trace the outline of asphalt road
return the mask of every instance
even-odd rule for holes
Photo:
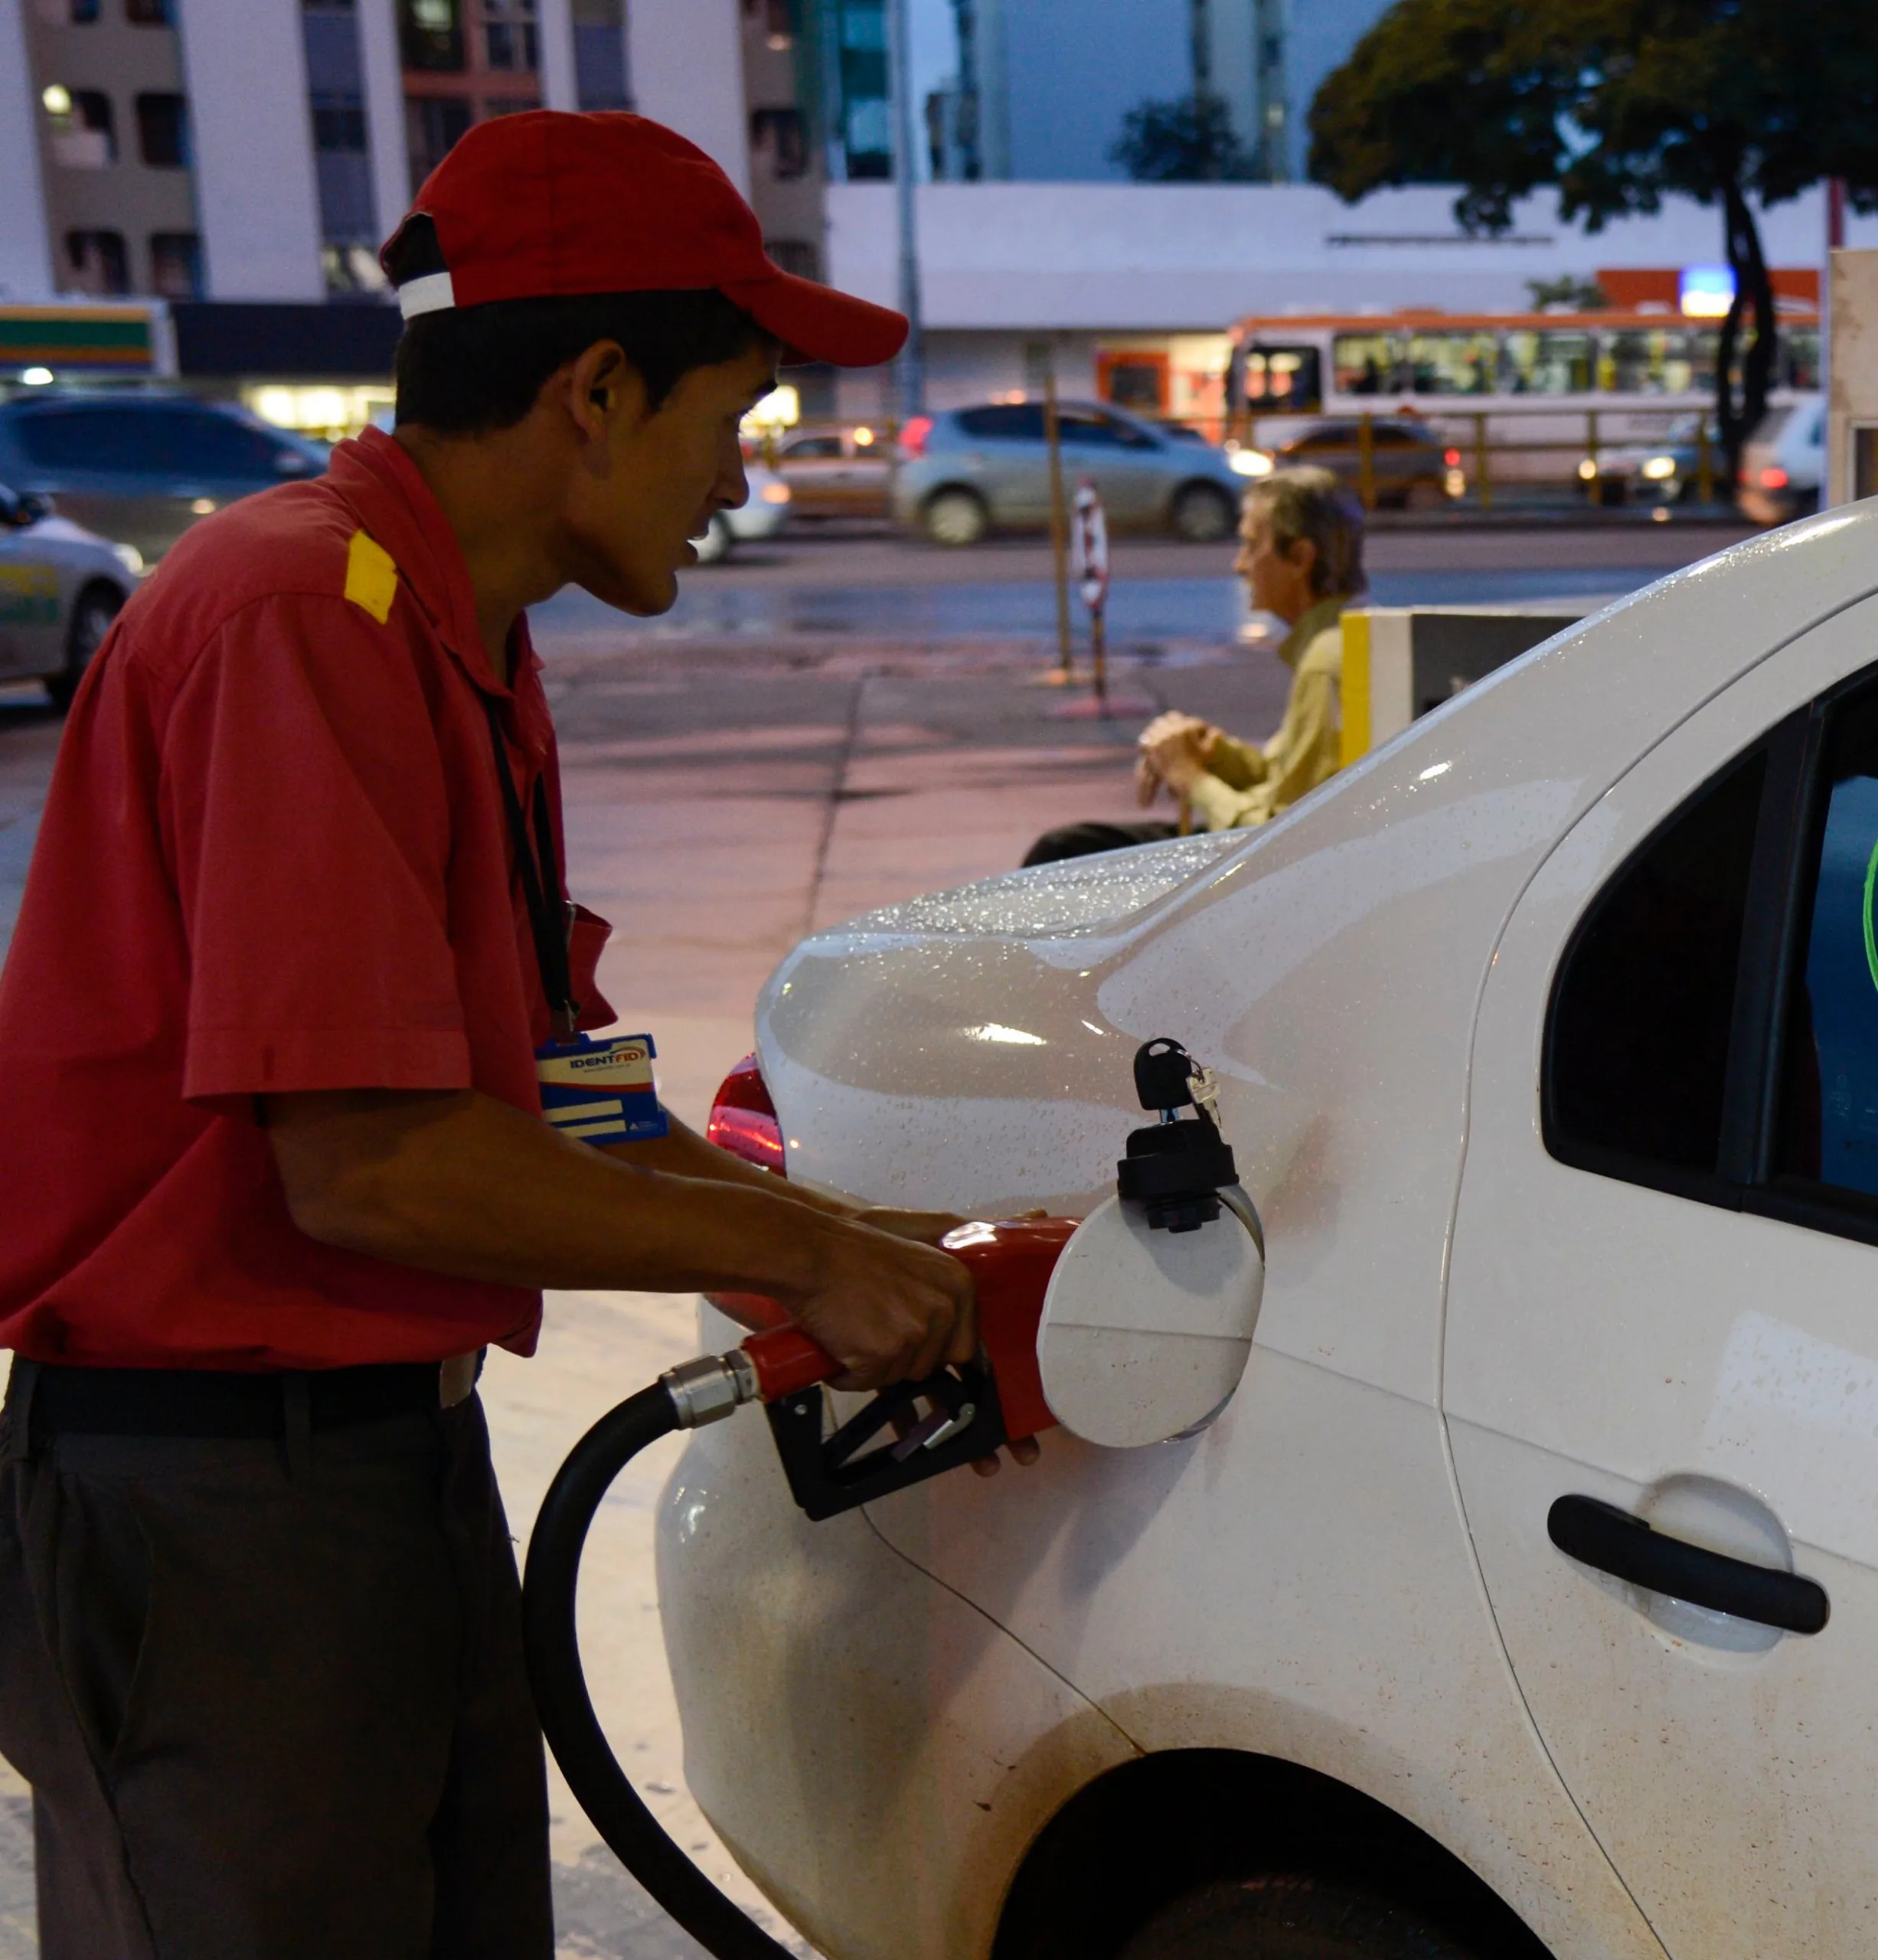
[[[626,632],[680,639],[769,639],[806,636],[861,636],[936,642],[987,639],[1053,640],[1057,601],[1047,544],[1030,539],[998,541],[963,550],[828,527],[741,547],[730,560],[691,574],[674,611],[655,621],[627,622]],[[1581,602],[1620,595],[1749,534],[1737,526],[1674,521],[1667,524],[1536,530],[1396,531],[1373,534],[1367,552],[1373,600],[1383,604],[1525,605],[1563,599]],[[1116,544],[1108,612],[1111,639],[1123,648],[1230,637],[1247,617],[1242,590],[1230,571],[1232,547],[1128,539]],[[541,609],[540,621],[549,632],[619,631],[619,616],[574,593]],[[1073,597],[1072,616],[1082,630],[1083,609]]]
[[[683,1117],[701,1122],[714,1084],[750,1044],[751,1006],[766,974],[803,933],[878,905],[1011,867],[1038,831],[1075,817],[1131,815],[1128,756],[1141,719],[1172,704],[1256,736],[1275,724],[1288,678],[1264,643],[1239,638],[1245,618],[1224,547],[1122,542],[1115,565],[1117,714],[1109,720],[1070,714],[1080,694],[1037,684],[1052,662],[1055,608],[1047,547],[1025,541],[955,553],[877,537],[806,534],[685,575],[678,607],[658,622],[629,621],[575,593],[538,609],[534,623],[561,734],[573,889],[616,925],[600,982],[629,1027],[656,1033],[663,1093]],[[691,1305],[669,1297],[617,1293],[550,1295],[541,1351],[530,1361],[494,1357],[483,1390],[513,1527],[523,1539],[559,1455],[604,1408],[696,1349]],[[648,1802],[710,1871],[756,1905],[684,1788],[680,1731],[665,1670],[651,1557],[652,1523],[676,1439],[622,1478],[603,1514],[584,1577],[582,1609],[596,1700]],[[1618,529],[1377,534],[1370,544],[1374,596],[1383,603],[1517,603],[1614,596],[1733,541],[1739,532],[1674,524]],[[616,1866],[557,1784],[554,1846],[562,1960],[701,1960]],[[0,690],[0,947],[16,912],[60,730],[36,688]],[[0,1766],[0,1960],[30,1960],[32,1936],[29,1801]]]

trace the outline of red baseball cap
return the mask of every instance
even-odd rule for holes
[[[516,299],[654,290],[716,289],[746,311],[795,358],[858,368],[889,361],[905,342],[909,322],[899,313],[782,271],[766,253],[757,217],[715,161],[673,130],[633,113],[534,110],[503,116],[472,126],[423,183],[407,216],[380,253],[384,263],[414,217],[429,218],[443,261],[407,276],[397,291],[403,316]]]

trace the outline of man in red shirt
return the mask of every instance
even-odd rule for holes
[[[250,498],[193,531],[128,606],[73,704],[0,998],[0,1341],[17,1355],[0,1437],[0,1749],[33,1786],[46,1960],[548,1960],[552,1951],[542,1757],[520,1655],[516,1572],[472,1382],[482,1348],[533,1349],[544,1286],[727,1290],[777,1296],[863,1387],[920,1374],[974,1349],[970,1285],[959,1263],[923,1241],[943,1223],[804,1196],[674,1127],[663,1141],[596,1149],[543,1122],[534,1051],[613,1017],[592,984],[604,923],[563,907],[553,733],[523,611],[570,582],[632,613],[663,612],[710,514],[746,495],[737,432],[783,352],[856,365],[890,358],[905,332],[900,316],[779,273],[745,203],[701,152],[642,118],[537,113],[478,126],[433,175],[384,256],[404,312],[396,433],[341,445],[326,478]]]

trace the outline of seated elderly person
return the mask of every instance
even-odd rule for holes
[[[1294,675],[1279,730],[1260,746],[1245,743],[1195,717],[1171,712],[1159,716],[1141,735],[1136,788],[1144,808],[1164,788],[1205,828],[1217,830],[1266,822],[1335,772],[1341,763],[1341,611],[1364,588],[1361,514],[1328,470],[1305,467],[1277,473],[1247,491],[1235,569],[1247,583],[1253,608],[1275,615],[1290,629],[1277,652]],[[1061,827],[1040,837],[1023,861],[1028,866],[1168,838],[1181,832],[1173,822],[1086,822]]]

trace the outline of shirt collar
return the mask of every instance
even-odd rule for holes
[[[508,693],[493,672],[482,641],[472,586],[458,540],[416,463],[393,436],[370,426],[358,438],[342,441],[332,451],[328,478],[358,514],[364,528],[390,555],[413,596],[470,680],[481,691],[500,697]],[[517,678],[535,662],[524,622],[518,618],[511,654],[512,673]]]
[[[1335,594],[1319,599],[1297,620],[1278,648],[1279,656],[1288,667],[1295,668],[1304,652],[1318,635],[1336,622],[1350,602],[1351,595]]]

